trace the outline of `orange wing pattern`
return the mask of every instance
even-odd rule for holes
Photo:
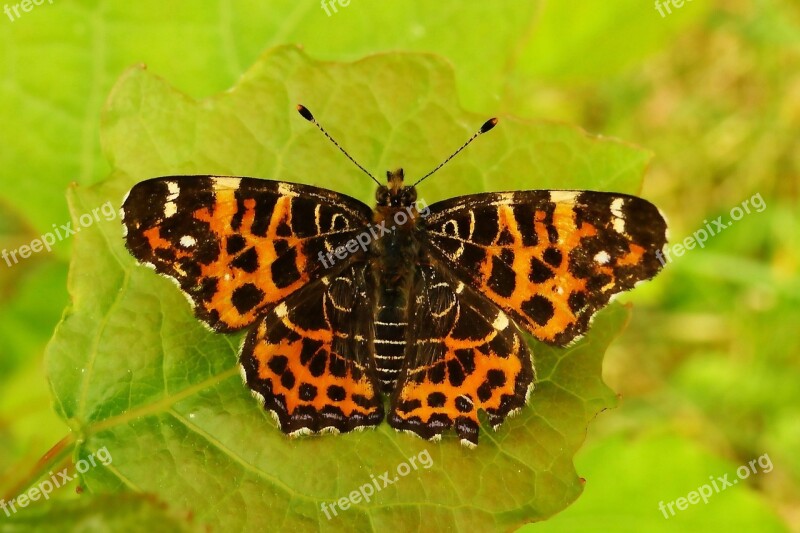
[[[460,279],[502,308],[538,339],[560,345],[567,344],[586,331],[593,314],[607,304],[612,296],[654,276],[662,266],[655,254],[666,245],[666,223],[656,207],[641,198],[620,194],[586,191],[541,191],[490,193],[454,198],[432,205],[423,236],[429,250]]]
[[[374,335],[372,302],[374,298],[367,265],[363,264],[347,267],[338,274],[327,276],[293,295],[270,311],[247,336],[240,357],[245,381],[267,410],[274,413],[282,430],[291,435],[331,431],[342,432],[379,424],[383,417],[383,406],[372,353]]]
[[[426,439],[438,439],[445,430],[453,427],[464,445],[477,445],[479,429],[478,410],[485,410],[493,427],[499,426],[510,413],[524,406],[533,387],[534,375],[530,352],[519,330],[506,314],[489,301],[476,294],[466,284],[456,281],[436,265],[421,265],[418,269],[412,294],[406,358],[392,398],[388,421],[394,428],[413,432]]]
[[[194,306],[198,317],[218,331],[235,331],[251,324],[270,307],[322,275],[326,269],[319,256],[342,246],[370,222],[372,210],[363,203],[344,195],[316,187],[250,178],[207,176],[176,176],[146,180],[133,187],[122,207],[128,249],[140,261],[154,267],[157,272],[175,280]]]

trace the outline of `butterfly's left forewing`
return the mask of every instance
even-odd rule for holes
[[[633,287],[637,282],[652,278],[663,266],[657,254],[666,245],[666,223],[657,208],[645,200],[629,195],[589,191],[534,190],[502,193],[488,193],[454,198],[430,205],[430,215],[425,219],[424,246],[461,280],[496,304],[538,339],[563,346],[585,332],[593,315],[610,301],[612,296]]]

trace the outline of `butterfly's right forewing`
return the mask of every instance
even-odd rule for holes
[[[317,187],[251,178],[211,176],[177,176],[152,179],[139,183],[132,188],[122,207],[127,247],[140,262],[153,266],[158,273],[174,279],[193,304],[198,317],[218,331],[234,331],[250,325],[269,308],[326,273],[328,266],[319,258],[345,244],[368,225],[371,218],[371,208],[353,198]]]

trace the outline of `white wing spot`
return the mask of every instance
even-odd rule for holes
[[[611,203],[610,208],[611,212],[615,217],[622,218],[623,215],[621,210],[624,204],[624,198],[617,198]]]
[[[235,177],[217,177],[214,181],[214,190],[227,189],[231,189],[235,190],[239,188],[241,180],[241,178]]]
[[[598,264],[604,265],[608,263],[610,259],[610,256],[605,250],[598,252],[594,257],[595,262],[600,263]]]
[[[291,196],[295,196],[295,194],[292,188],[289,184],[285,183],[280,183],[278,186],[278,192],[280,195]]]
[[[574,203],[574,199],[578,196],[578,192],[576,191],[552,190],[554,191],[550,191],[550,198],[551,202],[556,203]]]
[[[168,218],[176,214],[177,212],[177,206],[175,202],[171,201],[170,201],[165,204],[164,209],[164,218]]]
[[[622,198],[617,198],[610,204],[610,211],[614,217],[613,222],[613,228],[617,233],[624,234],[625,228],[625,224],[624,217],[622,212],[622,208],[625,200]]]
[[[170,201],[176,200],[180,192],[180,189],[177,183],[173,181],[166,182],[168,190],[168,195],[167,200]]]
[[[492,325],[494,329],[500,331],[505,330],[509,323],[507,316],[501,312],[497,316]]]
[[[282,303],[275,307],[274,310],[275,314],[280,318],[283,318],[288,314],[287,307],[284,301]]]
[[[196,243],[196,239],[189,235],[185,235],[180,238],[180,243],[183,247],[188,248],[192,247],[197,244]]]

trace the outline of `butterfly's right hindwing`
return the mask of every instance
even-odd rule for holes
[[[328,275],[291,296],[271,310],[249,333],[243,346],[240,360],[246,381],[266,409],[274,413],[283,431],[291,435],[333,431],[344,432],[379,424],[383,417],[383,407],[373,351],[374,290],[368,262],[353,262],[338,273]]]

